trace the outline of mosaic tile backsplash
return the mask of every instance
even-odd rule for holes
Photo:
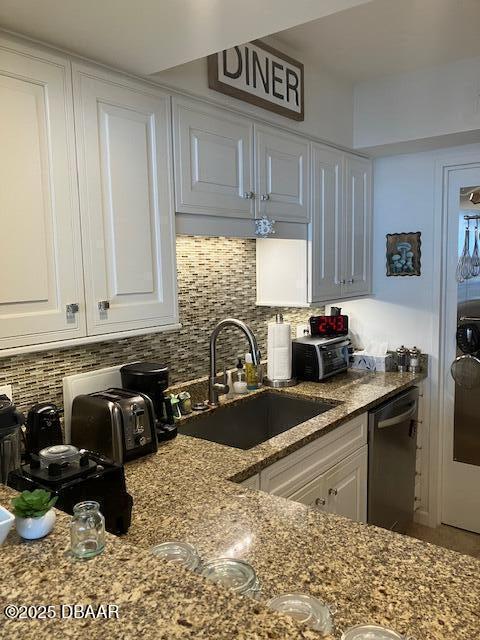
[[[257,337],[261,351],[266,355],[267,324],[280,309],[255,306],[255,240],[178,236],[177,243],[179,310],[182,330],[148,335],[78,347],[66,348],[0,359],[0,385],[12,383],[14,401],[23,412],[36,402],[50,400],[62,407],[62,380],[64,376],[99,368],[141,359],[147,359],[167,364],[170,371],[170,383],[177,383],[206,375],[208,371],[208,349],[210,332],[216,322],[229,316],[244,320],[251,326]],[[218,338],[218,366],[234,367],[238,356],[244,357],[248,345],[243,335],[235,330],[228,330]],[[291,321],[292,327],[307,320],[312,311],[308,309],[281,309],[286,321]]]

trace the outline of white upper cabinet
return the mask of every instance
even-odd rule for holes
[[[345,180],[346,186],[345,201],[346,199],[344,230],[345,235],[344,288],[344,294],[348,296],[364,294],[369,292],[371,287],[371,244],[372,240],[371,195],[371,163],[367,160],[353,156],[345,156]]]
[[[224,110],[216,109],[200,103],[180,98],[174,98],[173,105],[175,170],[175,207],[177,212],[241,218],[253,218],[255,213],[255,201],[253,195],[253,125],[248,120]]]
[[[278,221],[291,222],[301,222],[305,223],[309,221],[309,142],[295,135],[276,128],[256,124],[255,129],[256,168],[256,194],[258,199],[257,212],[257,217],[265,215]]]
[[[25,46],[3,36],[0,40],[0,209],[1,223],[0,246],[0,349],[78,337],[85,335],[80,236],[73,131],[73,115],[70,80],[70,64],[67,58]],[[67,313],[67,305],[74,305]]]
[[[343,205],[344,201],[343,166],[343,153],[316,144],[312,144],[312,220],[309,231],[308,249],[311,277],[309,281],[311,289],[309,293],[310,300],[334,299],[339,295],[342,278],[342,260],[344,253]]]
[[[371,162],[367,159],[347,154],[312,142],[312,219],[309,227],[307,240],[278,240],[274,238],[257,240],[257,305],[284,306],[286,301],[292,306],[304,306],[327,303],[371,294],[372,241]]]
[[[156,88],[87,66],[74,64],[74,91],[85,280],[88,331],[91,335],[172,324],[177,321],[176,282],[171,174],[170,104],[168,96]]]
[[[208,227],[213,233],[217,230],[235,235],[239,228],[238,220],[253,222],[247,228],[252,236],[254,232],[253,220],[265,215],[278,222],[277,231],[284,237],[289,237],[288,223],[306,223],[309,219],[309,141],[279,128],[258,124],[254,125],[252,120],[224,109],[186,98],[174,97],[173,102],[173,116],[175,171],[175,209],[178,214],[197,214],[216,217],[218,222]],[[192,227],[192,234],[201,231],[201,225],[208,225],[206,220]]]

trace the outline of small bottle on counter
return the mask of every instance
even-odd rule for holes
[[[73,517],[70,524],[71,546],[71,552],[76,558],[83,559],[91,558],[101,553],[105,546],[105,521],[103,516],[99,510],[99,503],[95,501],[86,501],[75,504],[73,508]]]
[[[247,387],[248,390],[254,390],[258,389],[258,373],[256,365],[253,364],[253,359],[251,353],[246,353],[245,358],[245,372]]]
[[[419,349],[415,346],[409,350],[409,365],[408,370],[413,373],[418,373],[420,370],[420,357],[421,353]]]
[[[399,372],[402,373],[406,372],[408,368],[408,351],[403,344],[402,346],[398,348],[396,352],[397,356],[397,367]]]
[[[237,364],[237,380],[233,383],[233,389],[235,394],[244,394],[248,393],[247,383],[245,377],[245,373],[242,361],[239,357]]]

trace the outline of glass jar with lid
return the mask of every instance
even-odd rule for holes
[[[329,635],[333,633],[333,625],[332,608],[320,600],[307,594],[297,593],[291,593],[278,596],[270,600],[267,604],[268,607],[275,611],[283,613],[292,617],[299,622],[307,625],[322,635]]]
[[[91,558],[101,553],[105,546],[105,521],[103,516],[99,510],[99,503],[94,501],[84,501],[76,504],[73,508],[73,517],[70,524],[71,546],[71,552],[76,558],[83,559]]]
[[[375,624],[361,624],[350,628],[343,632],[340,640],[406,640],[403,636],[392,630]]]
[[[244,561],[231,558],[217,558],[204,562],[200,569],[199,573],[203,576],[212,581],[234,590],[238,594],[256,598],[261,590],[260,584],[253,567]]]
[[[159,557],[165,560],[179,564],[193,571],[197,569],[200,563],[200,558],[194,546],[186,542],[174,541],[168,541],[156,545],[151,548],[151,552],[154,556]]]

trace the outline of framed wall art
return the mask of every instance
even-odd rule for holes
[[[421,276],[421,232],[409,232],[407,233],[399,233],[387,234],[386,239],[386,276]]]

